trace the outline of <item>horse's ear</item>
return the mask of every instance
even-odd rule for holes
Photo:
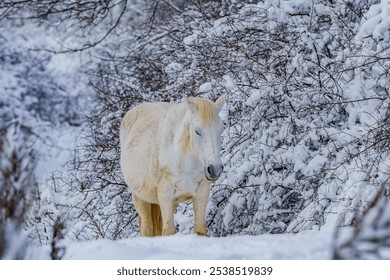
[[[193,114],[197,112],[197,104],[194,102],[193,101],[191,97],[184,97],[183,100],[183,104],[184,102]]]
[[[215,103],[215,105],[217,109],[218,112],[220,112],[226,101],[226,94],[224,94],[218,98]]]

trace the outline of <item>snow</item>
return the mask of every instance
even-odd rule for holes
[[[67,163],[73,152],[73,148],[75,147],[77,137],[80,133],[79,129],[75,129],[74,127],[67,127],[65,126],[60,129],[54,129],[51,127],[47,128],[48,131],[45,133],[50,133],[51,139],[55,139],[55,143],[51,143],[48,141],[45,143],[41,143],[40,148],[40,153],[41,159],[38,163],[36,169],[37,178],[38,182],[42,184],[46,182],[50,178],[53,173],[58,171],[64,168],[65,164]]]
[[[201,93],[206,93],[212,90],[212,83],[210,82],[206,82],[208,83],[205,83],[201,85],[200,84],[199,91]]]
[[[381,3],[371,6],[369,11],[367,14],[367,20],[363,23],[361,28],[356,38],[358,41],[362,41],[366,37],[372,35],[374,39],[379,40],[383,40],[388,43],[390,39],[389,27],[390,23],[390,6],[388,0],[382,0]]]
[[[225,83],[224,85],[227,90],[230,91],[236,88],[236,85],[233,79],[228,75],[224,75],[223,78]]]
[[[232,236],[220,238],[210,237],[203,237],[192,234],[188,235],[177,235],[161,237],[138,237],[114,241],[113,240],[101,239],[93,241],[78,242],[70,243],[63,259],[74,260],[110,260],[129,259],[146,260],[181,259],[185,260],[194,259],[206,259],[210,260],[217,259],[273,259],[277,260],[290,259],[304,260],[313,259],[330,259],[332,256],[332,239],[333,235],[331,230],[322,231],[311,231],[301,232],[297,234],[266,234],[258,236],[251,236],[247,235],[239,236]]]
[[[197,34],[193,34],[183,39],[183,42],[184,44],[189,46],[193,44],[193,43],[198,37],[198,35]]]

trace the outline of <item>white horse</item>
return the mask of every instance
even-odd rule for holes
[[[223,171],[220,156],[220,140],[223,129],[222,123],[218,115],[225,102],[225,95],[222,95],[215,103],[208,99],[197,98],[193,97],[185,98],[180,104],[160,103],[143,103],[130,110],[123,118],[120,130],[121,160],[121,169],[126,183],[132,191],[133,202],[139,215],[139,219],[141,235],[148,236],[167,235],[176,233],[174,223],[174,212],[180,202],[192,199],[195,217],[194,230],[198,235],[206,235],[206,206],[208,201],[211,182],[217,180]]]

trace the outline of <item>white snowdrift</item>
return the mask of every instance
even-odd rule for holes
[[[75,242],[68,245],[64,259],[84,260],[111,260],[138,259],[136,260],[177,259],[196,259],[200,260],[209,259],[289,259],[307,260],[308,259],[329,259],[332,255],[332,232],[328,230],[322,231],[308,231],[295,234],[268,234],[257,236],[236,236],[217,238],[202,237],[195,235],[178,235],[162,237],[139,237],[120,240],[116,241],[104,239],[82,242]]]

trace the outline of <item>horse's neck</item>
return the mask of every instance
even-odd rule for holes
[[[167,115],[164,119],[162,129],[163,138],[165,142],[165,148],[169,147],[169,150],[174,150],[179,152],[178,147],[182,148],[182,152],[190,152],[190,136],[189,125],[191,121],[190,119],[191,117],[190,113],[185,105],[181,103],[179,104],[175,104],[167,111]]]
[[[175,108],[176,112],[176,117],[175,115],[176,122],[175,135],[175,139],[180,139],[183,135],[184,134],[188,134],[189,132],[189,126],[191,122],[191,115],[186,105],[181,103],[176,105],[178,106]]]

